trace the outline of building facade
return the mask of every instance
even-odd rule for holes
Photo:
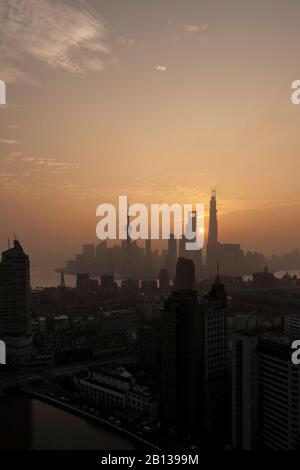
[[[15,240],[13,247],[2,253],[2,260],[0,264],[0,337],[6,343],[7,351],[7,363],[16,365],[28,362],[31,357],[32,351],[32,341],[30,311],[30,277],[29,258],[25,253],[19,241]]]
[[[217,280],[208,296],[204,298],[199,296],[192,290],[175,290],[170,297],[166,299],[162,315],[162,423],[165,428],[171,428],[181,434],[191,434],[199,436],[206,432],[216,432],[217,420],[220,415],[220,396],[224,397],[221,392],[224,385],[225,372],[226,316],[226,296],[223,285]]]

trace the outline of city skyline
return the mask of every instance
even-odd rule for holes
[[[276,271],[282,276],[289,271],[298,276],[300,263],[299,249],[280,255],[273,253],[271,257],[266,257],[264,253],[248,250],[244,250],[240,243],[233,243],[231,239],[227,243],[222,243],[222,234],[219,238],[219,202],[216,189],[212,189],[211,194],[207,227],[204,234],[204,249],[188,252],[185,247],[185,236],[180,240],[175,240],[172,234],[170,240],[131,240],[130,236],[126,241],[118,240],[95,241],[94,243],[85,243],[81,245],[83,252],[75,254],[75,260],[70,257],[63,267],[63,261],[59,266],[53,264],[51,270],[48,265],[44,270],[35,265],[31,266],[32,278],[32,287],[51,286],[58,285],[58,273],[63,273],[69,276],[68,282],[74,286],[75,280],[69,277],[79,273],[89,273],[89,275],[98,277],[104,273],[116,274],[122,278],[131,277],[144,278],[157,278],[160,269],[168,268],[172,279],[174,278],[177,256],[193,260],[196,268],[197,279],[214,276],[217,270],[217,266],[221,266],[222,274],[234,276],[247,276],[268,267]],[[15,232],[12,237],[7,238],[7,248],[10,249],[12,243],[18,243]],[[132,219],[128,217],[127,221],[128,225]],[[173,222],[171,217],[171,228]]]
[[[2,410],[12,401],[10,415],[17,405],[16,418],[25,430],[14,439],[15,429],[1,427],[1,448],[65,448],[78,449],[87,445],[80,423],[92,421],[99,436],[103,423],[111,431],[105,444],[90,443],[90,447],[110,449],[119,433],[130,432],[118,446],[142,445],[153,450],[241,450],[274,449],[297,450],[299,446],[299,399],[300,376],[299,361],[293,360],[296,339],[300,332],[299,297],[300,278],[287,276],[280,280],[267,270],[253,274],[252,283],[230,276],[220,277],[218,268],[216,277],[198,282],[194,261],[179,256],[176,265],[175,283],[171,285],[167,269],[160,270],[159,281],[126,279],[119,285],[113,275],[101,274],[101,283],[87,274],[77,274],[76,288],[67,287],[62,274],[59,287],[30,290],[30,259],[16,239],[12,248],[3,252],[0,267],[0,338],[7,350],[7,362],[0,371],[0,403]],[[62,416],[71,416],[74,412],[80,419],[74,425],[78,441],[66,439],[52,441],[49,418],[55,411],[55,407],[65,411],[57,413],[56,434],[65,434],[61,426],[70,429],[70,419],[63,425]],[[31,433],[40,427],[40,419],[44,420],[46,441],[33,439]],[[31,404],[35,407],[40,399],[50,413],[47,419],[41,409],[32,414]],[[211,236],[210,242],[221,254],[226,247]],[[211,201],[211,212],[213,219],[217,210],[214,194]],[[89,258],[93,255],[92,245],[85,245],[85,252]],[[177,255],[172,238],[168,255]],[[134,246],[123,246],[128,255]]]
[[[267,254],[289,252],[298,247],[300,205],[297,182],[299,145],[298,140],[299,108],[291,104],[291,82],[298,78],[297,47],[300,37],[297,20],[300,6],[291,0],[284,5],[278,0],[253,1],[245,6],[234,0],[205,2],[191,1],[187,5],[177,0],[142,2],[135,0],[116,0],[113,6],[104,1],[59,1],[55,10],[49,0],[28,0],[23,11],[18,2],[0,0],[0,15],[3,43],[0,61],[0,79],[7,82],[7,106],[0,109],[0,162],[1,220],[5,220],[0,229],[0,245],[4,250],[9,235],[15,232],[32,254],[33,269],[49,272],[78,250],[81,244],[95,240],[96,205],[105,202],[115,203],[119,194],[127,194],[131,201],[146,203],[205,203],[207,210],[211,188],[220,185],[219,225],[221,242],[239,243],[245,249]]]
[[[140,465],[201,464],[204,453],[214,456],[252,450],[300,450],[300,198],[298,176],[300,172],[300,71],[298,61],[300,38],[300,0],[0,0],[0,450],[27,451],[48,451],[53,461],[73,460],[102,464]]]

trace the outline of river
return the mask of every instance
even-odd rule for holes
[[[42,402],[17,393],[0,399],[0,449],[65,450],[127,450],[134,449],[135,445],[123,437],[100,426],[89,423],[83,419],[63,411],[43,402]]]

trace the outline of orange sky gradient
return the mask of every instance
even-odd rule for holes
[[[0,22],[2,41],[0,48],[0,78],[7,82],[7,106],[0,109],[0,248],[5,250],[8,236],[16,233],[31,257],[33,266],[49,272],[79,251],[81,244],[95,241],[96,207],[102,202],[117,202],[118,195],[128,195],[130,202],[205,203],[207,211],[211,188],[218,186],[220,238],[223,242],[241,243],[244,249],[258,250],[268,254],[286,252],[300,246],[299,137],[300,107],[291,104],[291,82],[300,78],[299,48],[300,40],[300,3],[294,1],[260,0],[249,2],[234,0],[163,0],[63,1],[38,0],[18,1],[0,0]]]

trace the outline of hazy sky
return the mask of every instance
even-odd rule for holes
[[[300,245],[300,196],[299,191],[300,157],[300,106],[291,105],[291,82],[300,78],[300,2],[296,0],[37,0],[0,0],[0,79],[6,80],[8,105],[0,110],[0,250],[5,249],[8,235],[16,233],[31,257],[34,266],[50,270],[78,251],[82,242],[95,241],[96,206],[103,202],[114,202],[119,194],[127,194],[132,202],[207,202],[212,187],[219,186],[220,231],[221,241],[240,242],[243,248],[263,251],[267,253],[288,251]]]

